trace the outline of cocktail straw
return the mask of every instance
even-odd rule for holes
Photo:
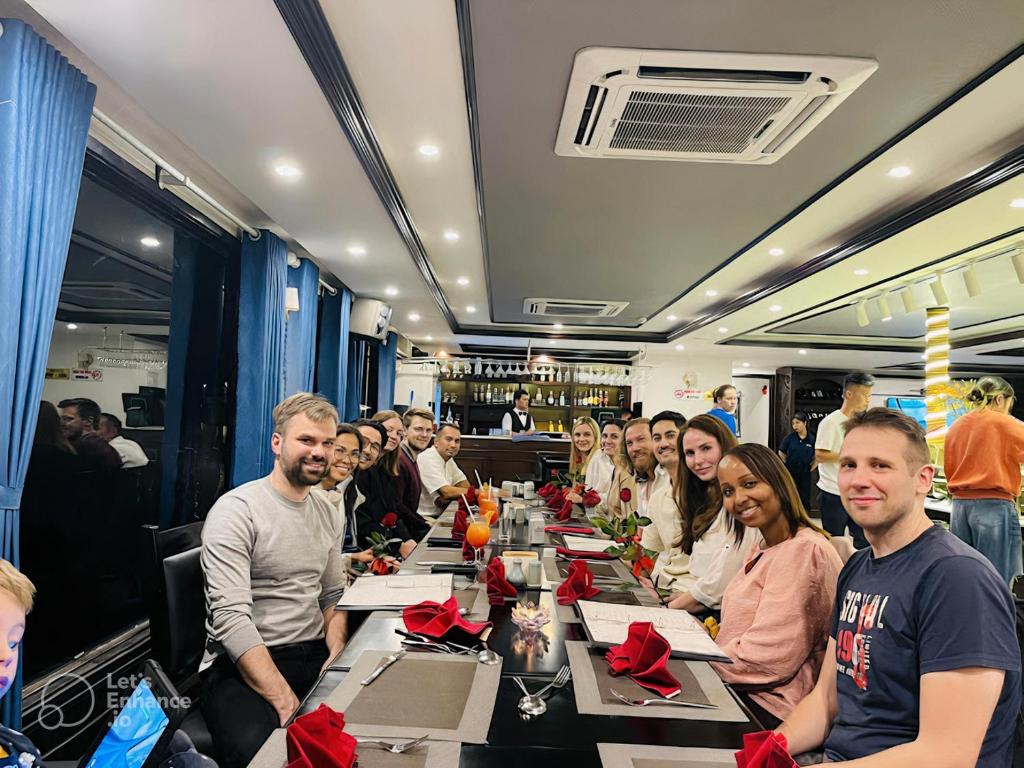
[[[479,474],[478,470],[474,469],[474,473],[475,473],[478,484],[478,488],[481,489],[483,488],[483,484]]]
[[[472,522],[477,521],[473,513],[472,508],[467,499],[465,494],[461,494],[461,497],[466,504],[467,512]]]

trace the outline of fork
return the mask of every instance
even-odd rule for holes
[[[630,699],[614,689],[610,689],[611,694],[622,702],[630,706],[641,707],[652,705],[666,705],[705,709],[718,709],[718,705],[696,703],[659,698],[641,699]]]
[[[531,694],[535,697],[540,697],[549,690],[553,688],[558,689],[564,686],[569,680],[571,676],[571,671],[569,666],[562,666],[551,683],[550,683],[535,694]]]
[[[376,745],[392,753],[400,754],[415,748],[420,745],[428,739],[430,735],[425,735],[414,740],[396,743],[370,739],[356,738],[358,744]]]

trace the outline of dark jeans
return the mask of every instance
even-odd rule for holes
[[[245,768],[272,732],[280,726],[280,718],[272,705],[248,686],[235,666],[226,655],[221,655],[207,671],[202,711],[214,743],[219,765],[223,768]],[[297,697],[302,700],[317,680],[321,669],[327,658],[327,649],[323,639],[268,648],[274,663]]]
[[[840,497],[820,489],[820,506],[822,525],[828,533],[834,536],[844,536],[848,526],[856,549],[862,549],[869,546],[862,529],[848,514],[842,504]]]

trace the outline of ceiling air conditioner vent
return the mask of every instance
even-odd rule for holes
[[[800,141],[878,68],[872,60],[816,56],[659,51],[610,48],[585,48],[576,55],[555,147],[558,155],[597,158],[627,158],[751,164],[773,164]]]
[[[523,313],[527,315],[548,316],[560,316],[582,318],[614,317],[621,313],[629,303],[624,301],[609,301],[535,298],[526,298],[523,305]]]

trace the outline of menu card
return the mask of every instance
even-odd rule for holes
[[[566,549],[576,552],[586,552],[603,553],[614,543],[606,539],[598,539],[565,534],[563,536]]]
[[[363,576],[355,580],[345,591],[337,605],[340,608],[374,608],[403,607],[417,604],[428,600],[442,603],[452,596],[453,586],[453,574],[443,574],[393,575],[381,576]]]
[[[718,647],[695,617],[685,611],[657,607],[611,604],[579,599],[576,604],[587,634],[595,646],[610,646],[622,644],[627,638],[629,624],[636,622],[651,622],[656,630],[669,642],[672,650],[671,655],[680,658],[727,662],[731,661]]]

